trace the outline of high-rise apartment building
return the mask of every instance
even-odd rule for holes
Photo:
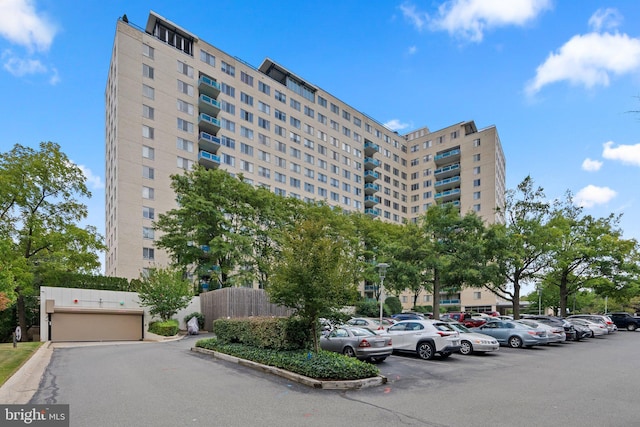
[[[140,28],[124,20],[118,20],[105,93],[106,175],[106,275],[137,279],[144,269],[165,264],[169,257],[154,245],[153,221],[177,204],[170,186],[170,175],[182,172],[197,164],[241,174],[251,183],[271,189],[275,194],[307,200],[322,200],[350,211],[362,211],[381,220],[399,223],[417,219],[433,203],[454,203],[464,212],[474,210],[489,222],[500,221],[494,208],[503,202],[505,187],[505,161],[496,127],[477,129],[474,121],[465,121],[434,132],[425,127],[402,136],[268,58],[256,68],[222,51],[154,12],[150,12],[146,28]],[[495,297],[486,291],[469,290],[459,294],[441,297],[447,302],[476,308],[495,308]],[[419,305],[430,305],[430,295],[423,295]],[[402,297],[409,307],[412,301]]]

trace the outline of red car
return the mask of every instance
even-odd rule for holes
[[[476,317],[472,317],[471,313],[451,312],[452,313],[447,313],[440,316],[440,320],[451,321],[456,321],[460,323],[469,328],[478,327],[486,323],[486,320]]]

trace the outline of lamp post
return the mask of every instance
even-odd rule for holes
[[[386,271],[389,266],[387,263],[378,263],[377,266],[379,272],[380,284],[380,293],[379,297],[380,301],[379,327],[382,328],[383,326],[382,320],[383,316],[384,290],[383,285],[384,287],[384,280],[386,273]]]
[[[542,290],[540,285],[539,283],[537,287],[538,295],[538,315],[541,315],[541,309],[542,297],[541,299],[542,294]]]

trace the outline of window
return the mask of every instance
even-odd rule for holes
[[[144,186],[142,188],[142,197],[145,199],[153,200],[154,198],[154,189],[150,187]]]
[[[319,187],[318,188],[318,195],[321,197],[326,198],[327,196],[327,190],[325,188]]]
[[[233,77],[235,76],[235,67],[229,64],[224,61],[221,61],[221,71]]]
[[[336,113],[334,114],[339,114],[339,108],[336,104],[332,103],[331,104],[331,112]]]
[[[283,137],[286,135],[286,129],[278,125],[274,125],[274,132],[275,134]]]
[[[476,299],[481,299],[481,292],[479,291],[473,293],[473,298]]]
[[[473,174],[476,175],[480,174],[481,169],[480,166],[478,166],[473,168]]]
[[[144,239],[154,239],[154,229],[150,227],[145,227],[143,226],[142,234]]]
[[[265,95],[270,95],[270,86],[260,81],[258,84],[258,88],[260,92],[267,94]]]
[[[481,208],[481,204],[474,204],[473,207],[474,212],[480,212]]]
[[[290,116],[290,122],[291,126],[295,127],[296,128],[300,129],[301,125],[301,123],[299,119],[295,118],[292,116]]]
[[[348,111],[344,110],[343,109],[342,116],[344,120],[350,121],[351,117],[351,115]]]
[[[178,79],[177,82],[178,91],[182,93],[191,96],[195,95],[194,94],[194,87],[191,85]]]
[[[235,105],[229,102],[222,100],[220,102],[221,110],[232,115],[235,115]]]
[[[150,78],[148,79],[153,79],[154,77],[154,68],[146,64],[143,64],[143,77]]]
[[[182,100],[178,99],[177,102],[177,109],[182,112],[192,115],[194,114],[194,105]]]
[[[154,249],[152,248],[148,248],[144,247],[143,250],[143,259],[148,260],[154,260]]]
[[[290,132],[290,140],[291,140],[299,144],[301,143],[301,139],[300,135],[297,134],[293,132]]]
[[[258,176],[266,178],[270,178],[270,169],[260,166],[258,168]]]
[[[245,104],[253,106],[253,97],[243,92],[241,92],[241,102],[245,103]]]
[[[290,98],[290,106],[298,111],[302,110],[301,109],[301,105],[300,102],[294,99],[295,98]]]
[[[326,108],[327,106],[327,100],[321,96],[318,96],[318,104]]]
[[[305,183],[304,186],[305,191],[312,193],[316,192],[315,191],[315,188],[313,184],[309,183]]]
[[[253,130],[247,128],[243,126],[241,126],[240,132],[241,136],[242,136],[248,139],[253,140],[253,134],[254,136]]]
[[[203,50],[200,50],[200,60],[212,66],[215,66],[215,57],[207,52]]]
[[[312,140],[305,138],[304,143],[304,145],[305,147],[313,150],[314,146],[314,142]]]
[[[474,147],[479,147],[481,146],[481,142],[480,139],[475,139],[473,142]]]
[[[300,188],[301,184],[301,182],[300,180],[296,178],[290,177],[290,186],[291,186],[295,188]]]
[[[240,142],[240,152],[247,155],[252,156],[253,156],[253,148],[251,145]]]
[[[193,142],[186,140],[182,138],[178,137],[176,147],[177,145],[177,149],[184,151],[191,152],[193,152],[194,148],[194,146]]]
[[[331,128],[334,130],[338,131],[339,129],[339,125],[336,121],[332,120],[331,119],[330,124]]]
[[[222,118],[220,120],[220,124],[222,128],[228,130],[232,132],[235,132],[235,122]]]
[[[348,128],[343,126],[342,129],[343,134],[348,137],[352,136],[351,135],[351,130]]]
[[[276,149],[281,152],[284,153],[286,153],[286,144],[283,143],[279,141],[277,141],[277,144]]]
[[[481,184],[481,180],[479,179],[475,179],[473,182],[473,186],[475,187],[479,187]]]
[[[258,101],[258,110],[268,115],[270,115],[270,107],[269,105],[262,102],[263,101]]]
[[[144,125],[142,127],[142,134],[144,138],[153,139],[154,139],[154,129],[155,128]]]
[[[249,112],[245,110],[241,109],[240,112],[240,118],[244,120],[252,123],[253,121],[253,113]]]
[[[221,83],[221,92],[231,97],[235,97],[235,89],[234,87],[224,83]]]
[[[154,108],[143,104],[143,117],[149,119],[153,120],[154,118]]]
[[[353,122],[357,127],[361,127],[361,119],[356,117],[353,118]]]
[[[143,166],[143,178],[149,179],[152,180],[154,179],[154,169],[150,167],[146,166]]]
[[[475,200],[479,200],[481,197],[481,192],[479,191],[477,191],[473,193],[473,199]]]
[[[143,96],[149,99],[152,99],[152,101],[155,97],[155,92],[153,87],[143,84]]]
[[[318,165],[321,169],[326,170],[327,168],[327,162],[325,160],[319,159],[318,161]]]
[[[189,66],[189,65],[178,60],[177,63],[177,71],[180,73],[192,78],[194,77],[194,71],[193,67]]]
[[[229,137],[223,135],[220,137],[221,145],[227,147],[231,149],[235,149],[235,140]]]
[[[154,148],[147,146],[143,146],[142,149],[142,154],[143,158],[146,158],[152,160],[154,159]]]
[[[275,99],[281,102],[286,103],[286,96],[285,94],[281,92],[276,90],[275,93]]]
[[[318,113],[318,121],[323,124],[326,125],[327,123],[327,117],[320,113]]]
[[[282,168],[286,168],[286,159],[283,158],[278,156],[275,156],[275,162],[278,167]]]
[[[300,158],[301,156],[301,151],[298,149],[294,147],[290,147],[290,155],[295,158]]]
[[[194,131],[194,124],[190,122],[180,118],[177,118],[177,127],[178,129],[189,133],[193,133]]]
[[[458,131],[453,131],[452,133],[451,131],[450,138],[452,139],[456,139],[458,136]]]
[[[270,162],[270,153],[260,150],[258,150],[258,159],[266,162]]]
[[[239,163],[239,165],[241,170],[246,172],[253,173],[254,167],[253,163],[244,160],[240,160]]]
[[[481,155],[479,152],[478,154],[474,154],[473,157],[473,161],[476,162],[480,161],[481,157]]]
[[[155,217],[155,212],[154,208],[148,207],[143,206],[143,218],[153,220]]]
[[[326,183],[327,181],[327,175],[320,173],[318,175],[318,181],[321,182]]]
[[[312,118],[314,118],[314,114],[315,114],[313,109],[308,106],[305,106],[304,109],[304,114]]]
[[[274,117],[279,120],[286,122],[286,113],[283,112],[277,109],[275,109],[274,113]]]
[[[235,157],[222,153],[220,156],[221,163],[231,166],[235,166]]]
[[[269,130],[270,130],[270,121],[260,117],[258,119],[258,126],[264,129]],[[261,136],[263,136],[262,134]]]
[[[151,59],[155,58],[154,57],[154,53],[155,49],[152,47],[146,44],[143,44],[142,48],[143,48],[142,52],[144,56],[148,57]]]
[[[253,86],[253,76],[252,76],[248,74],[243,71],[241,71],[241,81],[245,83],[250,86]]]
[[[304,159],[305,157],[305,162],[313,165],[315,163],[315,159],[314,156],[309,154],[305,153]]]
[[[181,169],[187,170],[191,170],[193,167],[194,163],[192,160],[180,157],[177,157],[177,167]]]

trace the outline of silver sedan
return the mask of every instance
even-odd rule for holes
[[[324,350],[341,353],[350,357],[356,357],[361,360],[366,360],[374,362],[380,362],[393,353],[392,339],[389,335],[383,334],[377,334],[366,328],[350,326],[342,326],[335,329],[328,334],[320,338],[320,347]]]
[[[459,352],[464,355],[468,355],[477,352],[487,352],[499,350],[500,345],[496,339],[490,336],[472,331],[463,325],[457,322],[451,322],[448,324],[460,333],[461,346]]]

